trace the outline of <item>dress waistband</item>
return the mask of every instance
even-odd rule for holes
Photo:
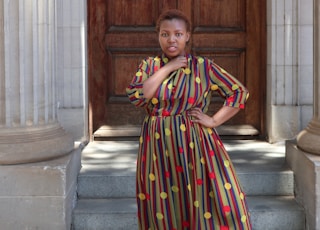
[[[163,112],[159,114],[160,113],[152,113],[148,115],[151,117],[170,117],[183,116],[187,116],[187,112],[185,111],[181,112],[183,113],[174,114],[170,114],[170,112],[164,111]]]

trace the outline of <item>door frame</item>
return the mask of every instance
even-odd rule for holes
[[[105,37],[107,25],[107,19],[106,15],[107,9],[107,2],[103,0],[92,1],[88,0],[87,5],[88,41],[88,102],[89,134],[90,140],[93,140],[93,134],[103,123],[105,112],[105,108],[108,91],[106,84],[107,75],[106,72],[107,55],[104,47],[105,43]],[[255,13],[254,17],[259,18],[259,20],[252,20],[246,24],[248,30],[258,27],[252,25],[258,21],[260,22],[259,31],[255,33],[251,33],[252,36],[247,39],[249,44],[251,40],[258,39],[260,40],[259,46],[252,50],[259,53],[260,58],[259,62],[260,68],[259,75],[261,87],[259,100],[260,108],[260,138],[266,138],[266,54],[266,0],[257,1],[253,0],[254,4],[247,4],[247,10],[258,9]],[[256,62],[256,60],[249,60],[247,63],[246,68],[250,68],[251,62]]]

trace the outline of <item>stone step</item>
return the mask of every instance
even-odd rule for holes
[[[112,140],[125,137],[126,138],[138,139],[141,129],[140,125],[134,126],[136,125],[115,126],[111,126],[102,126],[94,132],[94,140],[100,141],[104,140]],[[241,137],[241,139],[245,139],[249,138],[250,139],[257,138],[259,134],[259,131],[251,125],[222,125],[215,129],[219,134],[222,138],[231,139],[235,139],[231,137],[237,138]]]
[[[122,197],[135,197],[135,183],[136,155],[138,147],[137,141],[96,141],[91,143],[83,150],[82,157],[82,168],[78,177],[78,194],[79,198],[99,198]],[[228,151],[237,172],[240,181],[244,191],[248,195],[272,195],[289,196],[293,195],[294,183],[293,173],[288,168],[285,163],[285,152],[284,145],[272,145],[263,141],[253,140],[229,140],[224,142],[225,146]]]
[[[134,198],[120,198],[116,199],[80,199],[74,211],[73,220],[73,230],[133,230],[138,229],[136,215],[136,202]],[[263,196],[249,197],[247,199],[251,218],[253,230],[303,230],[305,219],[304,211],[296,202],[293,197],[289,196],[283,197]]]

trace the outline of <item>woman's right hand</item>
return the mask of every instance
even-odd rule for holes
[[[177,70],[180,68],[184,68],[187,67],[187,58],[184,56],[179,56],[169,61],[164,67],[170,68],[170,72]]]

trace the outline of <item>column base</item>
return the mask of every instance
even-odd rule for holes
[[[320,229],[320,219],[318,218],[320,215],[320,192],[319,188],[320,180],[320,156],[308,153],[303,151],[297,147],[297,143],[294,141],[286,141],[286,162],[291,169],[294,173],[295,179],[295,192],[296,200],[304,207],[306,216],[306,228],[311,230],[316,229]]]
[[[72,212],[75,205],[77,197],[76,195],[77,177],[81,167],[81,149],[77,148],[66,156],[49,161],[25,164],[0,166],[0,178],[1,182],[0,191],[0,217],[1,229],[25,229],[70,230],[72,218]]]
[[[312,119],[308,126],[298,134],[297,139],[297,144],[300,149],[306,152],[314,154],[320,155],[320,123],[314,119]]]
[[[71,136],[66,133],[58,123],[42,125],[37,126],[13,128],[8,129],[4,128],[0,128],[0,164],[16,164],[36,162],[44,161],[63,156],[71,152],[74,147],[74,142]]]

